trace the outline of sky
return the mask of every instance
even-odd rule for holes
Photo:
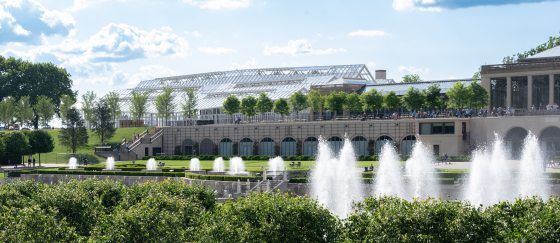
[[[112,90],[132,88],[142,80],[176,75],[249,68],[351,64],[366,64],[372,73],[376,69],[386,69],[388,77],[399,81],[403,75],[412,73],[419,74],[423,80],[435,80],[471,77],[481,65],[500,63],[503,57],[532,48],[560,32],[560,26],[557,22],[560,1],[550,0],[266,0],[44,0],[0,0],[0,55],[17,57],[36,62],[52,62],[67,69],[80,95],[91,90],[100,96]]]

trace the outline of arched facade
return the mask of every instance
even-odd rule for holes
[[[416,142],[417,138],[413,135],[408,135],[401,141],[400,150],[400,154],[403,156],[408,156],[411,154],[413,147]]]
[[[239,155],[242,156],[251,156],[253,155],[254,141],[249,138],[244,138],[240,141],[239,146]]]
[[[276,154],[275,151],[275,143],[273,139],[269,137],[264,137],[259,143],[259,155],[269,156],[273,156]]]
[[[379,155],[384,144],[388,142],[393,143],[394,143],[392,138],[388,136],[384,135],[385,136],[381,136],[375,140],[375,143],[374,154]]]
[[[528,131],[524,128],[518,127],[514,127],[509,130],[506,134],[504,138],[504,142],[507,150],[511,155],[512,160],[513,159],[519,159],[521,154],[522,149],[524,140],[528,134]]]
[[[190,139],[184,139],[181,145],[181,153],[185,155],[191,155],[195,154],[195,143]]]
[[[344,141],[342,138],[335,136],[334,136],[330,138],[329,137],[328,142],[329,146],[332,152],[336,154],[339,153],[342,148]]]
[[[283,156],[295,156],[297,152],[297,144],[295,139],[291,137],[287,137],[283,139],[281,143],[281,147],[280,151],[281,151],[280,155]]]
[[[541,148],[544,152],[547,158],[550,159],[560,157],[560,128],[553,126],[544,129],[541,133],[539,138],[541,143]]]
[[[205,155],[211,155],[215,154],[215,150],[214,152],[215,146],[211,139],[206,138],[201,141],[199,146],[200,148],[200,154]]]
[[[318,151],[318,139],[314,137],[309,137],[305,139],[303,145],[303,155],[306,156],[316,156]]]
[[[233,142],[231,139],[227,138],[224,138],[220,141],[219,146],[219,155],[224,156],[228,156],[228,157],[233,155]]]
[[[369,155],[368,146],[368,141],[365,137],[361,136],[357,136],[352,139],[352,144],[355,154],[359,156],[367,156]]]

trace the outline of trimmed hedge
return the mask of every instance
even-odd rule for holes
[[[12,171],[8,172],[8,177],[20,177],[21,174],[58,174],[81,175],[110,175],[133,176],[152,176],[175,177],[184,177],[186,173],[182,172],[155,172],[133,171],[102,171],[80,170],[56,170],[40,169],[38,170],[30,170]]]
[[[202,174],[188,173],[188,172],[184,175],[188,178],[192,179],[205,180],[226,181],[238,181],[245,182],[248,180],[252,182],[254,182],[258,181],[261,177],[253,176],[240,176],[220,175],[214,175]]]

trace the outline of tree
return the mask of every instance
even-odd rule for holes
[[[22,124],[23,125],[27,125],[31,124],[34,116],[33,109],[31,105],[30,98],[29,96],[24,96],[19,99],[19,100],[16,105],[16,120]]]
[[[425,106],[430,109],[439,109],[443,108],[443,102],[441,94],[441,90],[438,84],[433,84],[428,87],[428,88],[424,90],[425,100]]]
[[[256,113],[257,98],[256,100],[253,96],[248,96],[244,98],[243,98],[241,102],[241,107],[240,109],[242,113],[243,114],[250,117],[254,116]]]
[[[273,111],[274,112],[279,114],[283,117],[281,118],[284,119],[284,116],[289,114],[289,106],[287,100],[283,98],[280,98],[274,102]]]
[[[39,166],[41,166],[41,153],[48,153],[53,151],[54,149],[54,143],[53,139],[49,133],[43,130],[33,130],[27,134],[28,139],[30,147],[30,153],[33,154],[39,154]],[[35,164],[32,165],[35,166]]]
[[[417,74],[406,74],[408,75],[404,75],[403,78],[402,82],[405,83],[411,83],[420,82],[422,81],[419,75]]]
[[[109,108],[111,117],[114,122],[117,122],[121,115],[120,100],[120,95],[115,92],[109,92],[105,97],[105,101]]]
[[[68,147],[71,152],[75,154],[78,148],[86,145],[88,141],[88,135],[87,130],[84,125],[84,121],[81,117],[79,111],[75,108],[71,108],[68,112],[67,117],[63,122],[63,127],[59,134],[59,140],[61,145]]]
[[[82,95],[82,113],[83,111],[85,121],[87,122],[90,128],[94,118],[93,117],[93,112],[94,104],[96,99],[96,95],[93,91],[89,91]]]
[[[394,91],[389,91],[384,97],[384,106],[390,111],[395,111],[399,108],[401,107],[401,100],[396,94]]]
[[[256,110],[261,113],[271,112],[273,107],[273,101],[268,97],[266,93],[261,93],[257,99]]]
[[[233,95],[231,95],[227,97],[223,104],[223,106],[222,108],[224,113],[229,114],[227,115],[232,115],[239,112],[240,107],[240,103],[239,99],[235,96]]]
[[[6,158],[14,164],[18,164],[21,162],[22,156],[28,154],[30,149],[29,142],[26,136],[21,132],[8,132],[4,137],[5,150],[5,154]]]
[[[334,113],[335,118],[337,114],[337,113],[341,113],[343,112],[343,108],[344,102],[346,98],[346,93],[339,91],[341,92],[332,92],[328,95],[326,96],[325,101],[325,108],[330,111]]]
[[[174,100],[173,93],[172,95],[173,90],[172,88],[166,87],[160,95],[156,96],[156,101],[155,103],[156,109],[158,113],[158,117],[159,117],[166,122],[163,124],[166,124],[172,113],[174,109],[173,98]]]
[[[114,136],[116,130],[114,125],[113,114],[111,108],[106,100],[101,100],[97,102],[93,110],[94,118],[92,126],[94,131],[98,136],[102,145],[106,144],[106,141]]]
[[[143,118],[146,111],[146,106],[148,99],[148,93],[146,92],[142,92],[134,91],[130,94],[132,94],[132,98],[131,103],[132,107],[131,108],[131,113],[132,117],[135,121],[139,121]]]
[[[61,98],[60,110],[59,114],[61,119],[63,120],[66,119],[67,114],[69,109],[76,103],[76,100],[74,96],[67,95],[63,95]]]
[[[299,91],[294,93],[289,97],[289,106],[291,111],[296,113],[296,117],[299,113],[299,112],[307,108],[307,100],[305,95]]]
[[[322,112],[324,107],[324,100],[319,91],[314,89],[309,92],[307,96],[307,105],[310,109],[311,112]]]
[[[469,105],[470,98],[469,89],[465,86],[463,82],[457,82],[447,91],[448,101],[448,106],[451,108],[462,109]]]
[[[360,97],[363,106],[362,110],[367,113],[374,112],[382,108],[383,106],[383,97],[381,93],[374,89],[372,89],[362,94]]]
[[[345,110],[351,113],[358,113],[362,111],[363,105],[362,101],[361,101],[360,97],[361,96],[356,93],[352,93],[347,95],[343,106],[344,110]]]
[[[420,110],[423,106],[425,102],[425,97],[423,92],[413,87],[410,87],[402,98],[403,103],[406,108],[410,111],[415,111]]]
[[[469,101],[468,103],[469,107],[476,109],[480,109],[488,106],[488,101],[489,97],[488,93],[485,88],[480,85],[480,83],[475,81],[476,82],[473,82],[467,87],[469,95]]]
[[[43,127],[46,127],[55,114],[55,106],[53,103],[52,99],[46,96],[39,96],[37,100],[37,102],[34,107],[35,111],[38,116]]]
[[[8,128],[11,123],[13,122],[13,118],[15,117],[16,113],[16,105],[15,101],[13,97],[5,97],[0,103],[0,119],[4,124],[5,128]]]
[[[185,94],[182,106],[182,110],[183,116],[187,118],[191,118],[196,117],[197,113],[197,97],[194,89],[190,87],[189,87],[184,90]]]

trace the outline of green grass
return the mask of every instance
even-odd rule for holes
[[[60,144],[58,136],[60,132],[60,129],[53,129],[51,130],[46,130],[52,137],[54,141],[55,146],[53,151],[45,154],[41,154],[41,163],[67,163],[66,156],[70,151],[68,148],[61,145]],[[145,131],[145,128],[141,127],[137,128],[119,128],[117,129],[113,138],[108,141],[109,144],[117,144],[121,142],[123,138],[127,138],[129,141],[135,134],[139,134]],[[85,154],[94,155],[94,148],[100,144],[99,138],[92,130],[88,130],[89,139],[87,145],[78,149],[77,153],[81,154]],[[38,164],[39,156],[35,154],[35,157]],[[100,157],[97,158],[101,161],[104,161],[104,159]]]

